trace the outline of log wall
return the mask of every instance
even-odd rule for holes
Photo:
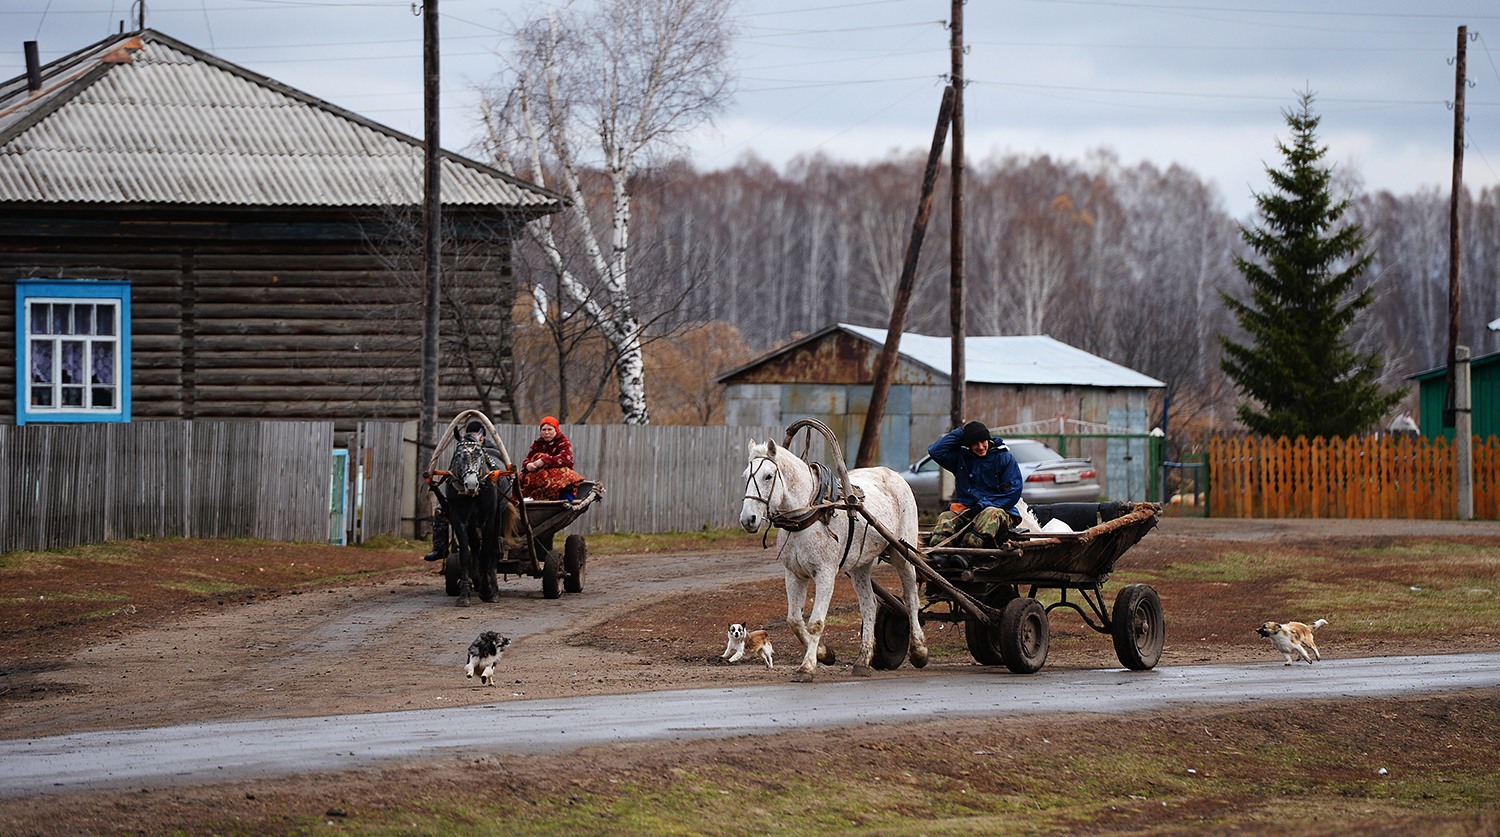
[[[229,220],[206,214],[154,221],[138,230],[119,220],[97,219],[86,225],[67,220],[0,217],[0,395],[0,420],[16,418],[15,281],[19,279],[107,279],[131,283],[132,420],[332,419],[346,432],[359,420],[406,420],[420,414],[421,296],[420,248],[379,219],[363,223],[315,217],[270,220],[255,213]],[[482,403],[489,415],[510,419],[510,314],[513,295],[509,225],[469,225],[456,228],[470,239],[444,247],[451,262],[444,267],[439,403]]]

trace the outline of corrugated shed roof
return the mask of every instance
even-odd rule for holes
[[[1023,336],[968,336],[965,340],[965,370],[968,383],[1160,388],[1165,383],[1044,335]],[[902,333],[898,354],[911,361],[928,367],[938,374],[949,376],[951,368],[951,338]],[[837,326],[884,347],[888,330],[842,324]]]
[[[187,204],[352,207],[422,204],[423,142],[149,30],[106,40],[43,67],[43,89],[30,95],[24,75],[0,85],[0,202]],[[443,152],[441,191],[443,205],[515,209],[535,214],[556,210],[563,202],[557,194],[461,156]]]

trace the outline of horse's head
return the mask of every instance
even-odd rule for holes
[[[762,443],[750,442],[748,448],[748,465],[741,475],[745,481],[745,489],[739,521],[747,532],[756,532],[765,524],[773,511],[786,507],[785,499],[786,483],[781,473],[778,456],[786,452],[772,441]]]
[[[449,469],[454,486],[458,493],[471,496],[478,495],[483,485],[487,482],[490,468],[481,443],[465,439],[458,442]]]

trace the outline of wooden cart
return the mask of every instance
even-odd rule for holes
[[[1166,638],[1162,603],[1155,589],[1145,584],[1125,585],[1115,594],[1112,608],[1106,606],[1104,588],[1116,560],[1158,524],[1162,509],[1157,503],[1075,503],[1030,507],[1043,523],[1057,516],[1079,531],[1071,534],[1021,537],[992,549],[933,546],[927,533],[920,548],[907,551],[925,582],[926,601],[921,614],[923,621],[963,622],[969,654],[982,665],[1004,665],[1014,673],[1035,673],[1045,664],[1050,636],[1049,615],[1060,609],[1074,610],[1093,631],[1111,635],[1117,659],[1129,670],[1149,670],[1157,664]],[[883,604],[876,620],[876,646],[872,667],[887,669],[898,667],[906,656],[908,625],[899,598],[879,590]],[[1040,590],[1056,590],[1059,600],[1044,605],[1037,597]]]
[[[565,592],[582,593],[587,559],[586,539],[580,534],[566,535],[561,551],[554,547],[555,537],[604,497],[604,486],[599,481],[587,481],[579,485],[574,500],[527,500],[520,494],[517,481],[512,480],[510,498],[520,509],[520,537],[515,545],[499,551],[493,566],[477,571],[487,573],[490,589],[498,589],[498,575],[511,575],[541,578],[544,598],[557,599]],[[453,429],[473,420],[479,420],[498,449],[506,471],[513,477],[516,469],[504,445],[487,417],[478,410],[465,410],[452,420],[442,439],[451,438]],[[459,595],[462,579],[460,562],[457,548],[450,548],[442,568],[447,595]],[[435,448],[429,473],[435,472],[446,444],[441,440]]]
[[[926,591],[921,620],[964,623],[967,646],[975,661],[985,665],[1004,665],[1015,673],[1034,673],[1044,666],[1050,638],[1049,614],[1063,608],[1074,610],[1093,631],[1111,635],[1118,660],[1129,670],[1147,670],[1157,665],[1164,643],[1165,623],[1161,601],[1155,589],[1145,584],[1126,585],[1116,594],[1112,609],[1106,606],[1103,589],[1117,559],[1160,522],[1161,505],[1146,502],[1070,503],[1031,507],[1043,525],[1057,517],[1075,531],[1064,535],[1016,534],[993,548],[967,548],[930,543],[930,533],[919,534],[920,544],[904,543],[850,495],[842,452],[832,431],[816,419],[802,419],[789,426],[784,444],[790,450],[799,431],[818,431],[837,466],[841,500],[831,506],[859,514],[894,547],[890,551],[913,564]],[[876,584],[874,589],[881,602],[875,623],[874,669],[897,669],[907,657],[910,627],[902,598]],[[1058,590],[1060,600],[1044,605],[1036,598],[1041,590]]]

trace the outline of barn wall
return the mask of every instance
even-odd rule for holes
[[[420,256],[381,256],[374,251],[420,254],[410,235],[393,234],[383,222],[360,224],[308,218],[271,222],[253,218],[230,220],[207,216],[142,224],[139,231],[105,219],[0,220],[0,385],[0,416],[13,422],[16,416],[14,282],[19,279],[112,279],[131,283],[132,418],[137,420],[250,419],[338,419],[340,430],[351,431],[358,420],[409,419],[420,413]],[[510,305],[514,293],[507,228],[470,226],[471,239],[444,244],[455,263],[445,266],[439,399],[444,403],[482,404],[486,414],[509,420]]]

